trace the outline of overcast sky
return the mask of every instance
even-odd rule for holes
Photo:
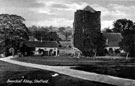
[[[26,19],[25,24],[28,26],[34,25],[43,26],[51,26],[49,25],[56,26],[73,26],[74,14],[74,12],[78,9],[82,9],[86,6],[89,5],[98,11],[101,11],[101,21],[102,29],[105,27],[112,27],[112,23],[117,19],[122,18],[132,19],[131,20],[135,21],[135,1],[133,0],[0,0],[0,13],[16,14],[21,16],[25,18]]]

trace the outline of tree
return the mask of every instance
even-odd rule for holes
[[[32,35],[37,39],[41,41],[41,40],[45,41],[43,40],[48,40],[47,36],[49,32],[44,31],[40,30],[35,30],[37,31],[33,31]]]
[[[39,29],[37,26],[33,25],[34,26],[28,27],[28,30],[31,32],[33,32]]]
[[[58,35],[57,32],[49,32],[47,35],[48,40],[51,41],[58,41],[56,42],[60,44],[59,40],[60,41],[61,40]]]
[[[1,14],[0,15],[0,29],[1,39],[4,40],[5,44],[4,48],[5,46],[5,48],[10,45],[11,45],[10,47],[18,48],[17,45],[19,41],[20,43],[20,40],[26,40],[30,39],[28,37],[28,32],[29,32],[25,24],[23,22],[26,20],[22,17],[17,15]]]
[[[65,40],[67,41],[69,36],[72,36],[72,31],[68,30],[65,29],[69,28],[71,27],[59,27],[61,28],[57,28],[59,29],[59,33],[60,33],[65,36]]]
[[[50,28],[46,27],[41,26],[43,27],[32,25],[34,26],[29,27],[28,30],[30,31],[32,35],[36,32],[38,31],[42,32],[42,31],[46,33],[50,32],[49,31],[49,29]]]
[[[0,34],[4,35],[3,36],[3,39],[10,39],[19,38],[26,39],[27,41],[28,37],[28,33],[27,35],[28,30],[25,24],[23,22],[26,20],[22,17],[17,15],[1,14],[0,17]]]
[[[66,31],[64,32],[63,33],[64,37],[65,35],[65,40],[67,41],[69,36],[73,35],[72,34],[72,32],[70,31]]]
[[[109,26],[108,28],[104,28],[104,31],[102,32],[107,33],[112,33],[113,32],[111,28],[110,30]]]
[[[84,37],[85,35],[84,44],[83,46],[86,46],[84,47],[85,51],[84,49],[83,53],[86,57],[87,56],[96,56],[96,55],[100,56],[104,56],[105,54],[105,46],[106,40],[102,33],[100,32],[94,32],[91,34],[92,33],[88,34],[90,33],[85,33]]]
[[[119,19],[115,21],[113,25],[114,26],[113,31],[114,32],[120,33],[126,29],[132,29],[133,25],[133,22],[131,20],[123,19]]]
[[[61,27],[57,29],[60,31],[58,32],[62,33],[67,29],[65,27]]]
[[[133,21],[125,19],[118,19],[118,20],[114,22],[114,31],[116,32],[120,32],[121,33],[123,38],[122,39],[122,40],[119,44],[121,49],[122,49],[127,52],[127,53],[130,57],[134,57],[135,55],[134,51],[135,53],[135,48],[134,50],[135,46],[135,30]]]
[[[93,35],[92,39],[92,43],[94,52],[95,53],[99,56],[101,56],[105,55],[105,48],[106,44],[105,46],[106,40],[102,33],[98,32],[94,35]]]
[[[56,32],[49,32],[49,30],[47,28],[43,27],[37,27],[40,28],[36,30],[32,30],[31,32],[33,36],[37,39],[41,41],[41,40],[44,41],[59,41],[60,39]]]

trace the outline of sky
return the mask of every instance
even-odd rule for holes
[[[28,26],[36,25],[39,26],[50,26],[50,25],[59,27],[62,26],[69,26],[73,27],[74,16],[74,12],[79,9],[83,9],[84,8],[88,5],[98,11],[101,11],[101,29],[108,27],[112,28],[113,22],[117,20],[118,19],[125,18],[135,21],[135,1],[133,0],[0,0],[0,14],[14,14],[19,15],[26,19],[25,24]]]

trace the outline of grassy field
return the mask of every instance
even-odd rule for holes
[[[111,59],[101,58],[95,59],[94,57],[86,58],[85,57],[78,59],[74,57],[66,56],[53,57],[49,56],[28,56],[30,57],[15,58],[13,59],[26,62],[41,64],[47,65],[60,66],[80,66],[84,65],[88,66],[89,65],[104,64],[109,64],[114,65],[112,64],[117,65],[126,65],[124,64],[131,65],[135,65],[135,59],[127,59],[129,60],[123,59]]]
[[[19,60],[20,61],[34,63],[47,65],[60,66],[71,66],[86,65],[91,65],[96,63],[94,62],[102,62],[100,63],[105,62],[107,61],[105,61],[93,60],[92,62],[91,58],[79,58],[81,59],[71,57],[69,56],[61,56],[57,57],[45,56],[41,57],[43,56],[33,56],[31,57],[26,57],[18,58],[14,58],[15,60]]]
[[[68,57],[42,57],[36,56],[38,57],[34,56],[36,57],[28,57],[20,58],[16,58],[16,60],[27,62],[35,63],[39,64],[50,65],[59,66],[63,65],[70,66],[77,66],[72,69],[78,70],[82,70],[85,71],[98,73],[101,74],[109,75],[125,78],[135,79],[135,73],[134,75],[135,69],[135,60],[133,59],[127,59],[129,60],[123,59],[117,59],[113,60],[109,59],[103,59],[99,58],[101,59],[84,58],[76,59],[78,58]]]
[[[0,61],[0,85],[5,85],[12,86],[16,85],[23,86],[21,85],[27,86],[25,85],[44,86],[42,85],[47,86],[114,86],[112,85],[106,84],[97,82],[84,80],[76,78],[75,78],[68,76],[60,74],[56,75],[58,76],[53,77],[55,76],[51,76],[57,73],[49,71],[37,69],[26,67],[15,65]]]

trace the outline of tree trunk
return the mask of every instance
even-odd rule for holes
[[[127,59],[129,55],[129,51],[126,56],[126,60]]]

